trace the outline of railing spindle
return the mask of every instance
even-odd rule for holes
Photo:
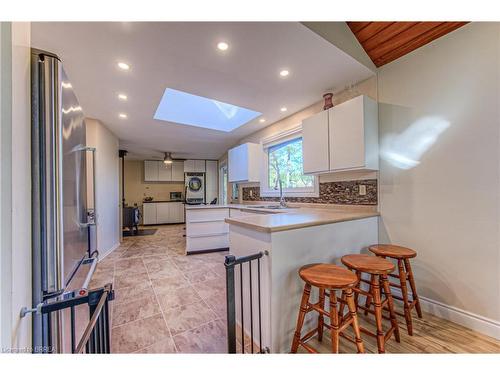
[[[254,341],[253,334],[253,306],[252,285],[252,261],[248,261],[249,267],[249,284],[250,308],[250,321],[251,341],[251,352],[253,355],[254,351],[253,346]]]
[[[262,338],[261,319],[261,290],[260,271],[260,258],[257,259],[257,263],[258,269],[257,267],[258,279],[258,301],[259,321],[259,348],[261,354],[262,352]]]
[[[244,264],[240,263],[240,293],[241,297],[240,301],[241,309],[241,338],[242,354],[246,353],[245,352],[244,347],[245,338],[244,340],[244,312],[243,287],[243,265]]]

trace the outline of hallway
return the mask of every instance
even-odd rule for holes
[[[183,225],[160,226],[154,235],[139,237],[125,237],[120,247],[100,262],[91,282],[91,287],[98,287],[112,281],[115,292],[115,299],[112,303],[112,353],[226,353],[225,300],[225,282],[224,253],[212,253],[186,257]]]

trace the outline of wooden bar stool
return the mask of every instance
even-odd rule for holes
[[[403,301],[404,314],[397,312],[400,315],[404,316],[407,327],[407,331],[410,336],[413,335],[411,310],[415,307],[418,317],[422,319],[422,313],[419,299],[417,294],[415,281],[411,267],[410,259],[416,257],[417,253],[413,250],[408,248],[394,245],[384,244],[377,244],[369,247],[370,251],[379,257],[386,258],[391,258],[397,260],[398,268],[398,274],[390,274],[388,275],[399,280],[399,284],[394,283],[390,283],[390,286],[401,289],[402,297],[394,296],[394,298]],[[409,282],[412,293],[412,297],[411,301],[409,300],[407,284],[407,280]]]
[[[351,270],[356,270],[357,280],[357,284],[353,289],[355,296],[355,300],[357,307],[375,315],[376,334],[362,327],[359,329],[363,332],[376,338],[379,353],[385,353],[385,343],[389,340],[393,333],[397,342],[400,342],[399,328],[397,321],[387,275],[396,268],[390,261],[370,255],[362,254],[352,254],[341,257],[341,262]],[[390,318],[391,326],[385,334],[382,325],[383,316],[382,311],[384,307],[388,307]],[[364,295],[368,298],[373,299],[374,310],[372,310],[368,307],[358,305],[358,298],[359,294]],[[361,287],[362,282],[366,283],[370,285],[369,291],[365,291]],[[367,273],[371,276],[369,281],[362,278],[362,273]],[[385,298],[382,301],[381,286],[384,291]]]
[[[324,327],[330,329],[332,341],[332,353],[338,353],[340,335],[356,344],[358,353],[364,353],[364,348],[360,333],[352,287],[357,284],[357,279],[354,273],[344,268],[331,264],[314,264],[303,266],[299,271],[299,275],[305,282],[305,284],[300,306],[296,329],[292,343],[291,352],[296,353],[299,345],[303,346],[309,353],[318,353],[315,349],[308,345],[307,341],[317,333],[319,342],[323,337],[323,331]],[[306,314],[314,310],[319,313],[318,322],[317,327],[301,337],[301,332]],[[309,302],[309,299],[312,286],[319,288],[319,302],[314,304]],[[349,312],[344,316],[340,316],[337,306],[337,300],[347,304]],[[341,333],[349,326],[352,326],[354,333],[354,339]],[[325,311],[325,296],[329,297],[330,311]],[[342,291],[342,297],[337,298],[336,292],[338,290]],[[325,323],[324,316],[328,317],[330,324]]]

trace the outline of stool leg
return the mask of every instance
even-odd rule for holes
[[[402,293],[404,308],[405,322],[406,320],[408,334],[411,336],[413,335],[412,325],[412,321],[411,312],[409,307],[406,272],[402,260],[398,258],[398,267],[400,282],[401,289]]]
[[[300,306],[299,312],[296,329],[293,340],[291,349],[291,353],[296,353],[298,348],[301,336],[301,331],[304,321],[305,316],[307,312],[309,298],[311,290],[311,285],[305,284],[303,293]]]
[[[344,313],[343,312],[345,307],[345,303],[342,301],[346,301],[346,296],[345,291],[342,291],[341,296],[341,301],[339,305],[338,313],[339,319],[339,328],[341,324],[342,326]]]
[[[400,334],[396,316],[394,308],[394,304],[392,296],[387,275],[382,275],[380,276],[385,296],[386,297],[388,301],[388,305],[390,316],[391,325],[394,329],[394,333],[396,341],[396,342],[400,343]]]
[[[357,311],[352,291],[351,289],[346,289],[346,299],[350,314],[352,318],[352,325],[354,332],[356,344],[359,353],[364,353],[364,347],[363,342],[361,338],[360,329],[357,317]]]
[[[422,318],[422,313],[419,298],[417,294],[416,287],[410,261],[409,259],[405,259],[404,262],[410,284],[410,285],[412,292],[412,297],[415,302],[416,311],[419,318]]]
[[[322,341],[323,336],[324,320],[323,314],[320,313],[318,319],[318,341]],[[319,290],[319,306],[323,309],[324,309],[325,301],[325,291],[322,287]]]
[[[378,349],[379,353],[385,353],[385,336],[383,331],[382,322],[382,311],[380,290],[379,279],[376,277],[372,278],[373,282],[372,284],[373,298],[374,307],[376,324],[376,332],[377,330],[376,336]]]
[[[356,271],[356,276],[358,281],[357,282],[356,288],[360,288],[361,271]],[[357,309],[358,305],[359,293],[355,291],[354,294],[354,299],[356,307]]]
[[[366,296],[365,307],[364,315],[366,316],[368,315],[368,311],[365,309],[368,309],[370,307],[372,298],[371,295],[373,294],[372,285],[374,281],[375,275],[371,275],[371,280],[369,288],[369,296]]]
[[[335,290],[331,289],[330,292],[329,303],[330,301],[330,321],[331,327],[332,353],[338,353],[339,345],[339,320],[337,308],[337,302],[336,297]]]

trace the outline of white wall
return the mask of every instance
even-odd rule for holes
[[[380,231],[380,240],[415,248],[419,255],[413,262],[417,285],[421,296],[439,303],[426,305],[436,313],[500,338],[500,263],[499,216],[500,172],[499,153],[500,23],[472,23],[381,68],[379,72],[379,119],[381,150],[380,189],[380,209],[382,216]]]
[[[101,259],[112,251],[119,245],[120,239],[120,217],[119,174],[119,155],[118,157],[119,143],[118,138],[100,122],[96,120],[86,118],[87,136],[87,146],[96,147],[96,201],[97,223],[97,246]]]
[[[1,83],[0,100],[1,124],[0,143],[0,253],[0,347],[4,350],[10,349],[24,351],[31,347],[31,316],[20,319],[19,314],[22,307],[31,307],[31,208],[30,133],[31,124],[30,109],[30,23],[0,23],[0,79]]]

